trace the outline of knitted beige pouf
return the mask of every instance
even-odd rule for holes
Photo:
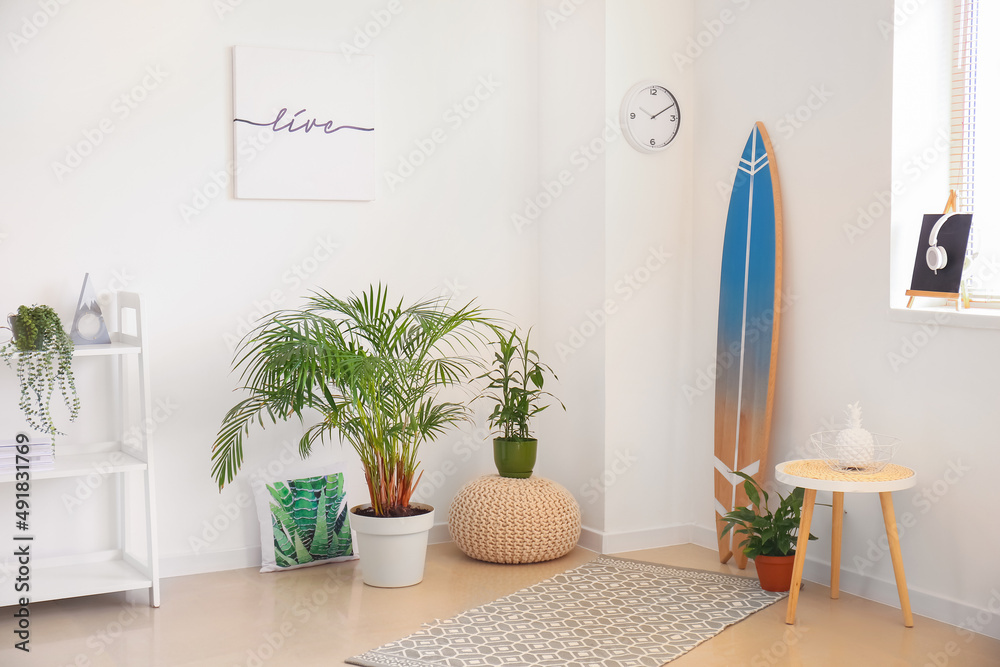
[[[530,563],[551,560],[565,555],[575,547],[581,534],[581,517],[578,504],[568,490],[553,481],[535,476],[526,479],[504,478],[497,475],[490,475],[473,480],[459,490],[450,508],[449,528],[453,540],[464,553],[475,559],[497,563]]]

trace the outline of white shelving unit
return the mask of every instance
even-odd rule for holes
[[[116,306],[117,331],[111,333],[112,343],[76,347],[75,358],[99,357],[117,366],[117,386],[109,392],[120,412],[119,439],[115,441],[81,444],[61,441],[56,442],[55,469],[31,473],[32,495],[42,492],[42,485],[34,486],[42,480],[93,476],[97,470],[110,483],[116,483],[114,515],[108,519],[118,524],[118,548],[106,551],[31,561],[31,602],[107,593],[148,589],[149,605],[159,607],[159,573],[153,469],[153,449],[149,416],[151,412],[148,357],[144,336],[144,319],[139,294],[119,291]],[[13,586],[5,585],[0,588],[0,607],[17,604]],[[15,482],[13,472],[0,474],[0,484]],[[41,544],[46,537],[39,535],[34,542]],[[137,509],[141,510],[139,517],[131,514]],[[84,363],[102,363],[96,360]]]

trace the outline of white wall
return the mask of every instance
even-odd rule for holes
[[[912,523],[900,536],[914,611],[959,624],[987,606],[1000,589],[1000,574],[994,555],[1000,545],[986,518],[994,497],[991,471],[1000,463],[994,418],[1000,355],[991,332],[891,321],[887,311],[889,215],[880,216],[861,236],[850,237],[859,213],[890,188],[892,173],[892,37],[893,3],[889,0],[836,3],[760,3],[708,0],[697,3],[696,27],[730,9],[736,17],[696,60],[698,124],[695,131],[694,244],[696,298],[693,321],[692,373],[713,363],[720,253],[728,194],[721,196],[715,184],[731,184],[734,163],[754,121],[763,120],[773,139],[782,188],[784,219],[784,287],[790,302],[782,316],[771,452],[771,463],[811,454],[805,447],[809,434],[839,422],[845,403],[861,400],[868,428],[903,439],[896,461],[914,468],[919,476],[916,488],[895,494],[897,516]],[[855,495],[846,500],[842,589],[898,606],[890,559],[877,543],[884,530],[876,497]],[[713,397],[709,391],[691,404],[691,421],[700,459],[688,488],[696,500],[694,520],[707,531],[712,527],[711,454]],[[806,575],[824,583],[828,579],[830,511],[821,506],[812,532],[822,539],[810,546]],[[941,183],[934,198],[943,202],[948,188]],[[996,620],[983,631],[1000,634]]]
[[[536,432],[540,445],[536,471],[565,485],[580,501],[585,532],[582,543],[598,550],[605,527],[605,493],[599,488],[596,497],[588,491],[603,475],[605,407],[605,333],[604,327],[582,328],[587,309],[598,307],[604,296],[605,246],[604,208],[606,195],[605,155],[595,153],[604,143],[605,2],[597,0],[578,5],[547,0],[539,4],[539,91],[538,178],[523,196],[539,205],[539,214],[530,224],[539,237],[539,350],[561,377],[555,392],[567,406],[566,413],[555,407],[540,415]],[[563,188],[545,209],[540,206],[550,191],[557,192],[553,181]],[[530,204],[524,202],[517,212],[526,214]]]
[[[542,2],[540,17],[540,178],[536,193],[543,193],[563,173],[568,183],[539,217],[541,270],[539,287],[545,350],[562,373],[559,389],[569,411],[549,410],[540,421],[540,470],[560,470],[557,478],[576,494],[583,510],[585,545],[607,553],[689,540],[690,515],[682,486],[674,483],[688,455],[681,433],[686,426],[679,395],[674,393],[686,330],[682,317],[688,298],[692,130],[684,119],[679,137],[666,151],[652,155],[635,151],[620,134],[619,111],[624,94],[637,82],[656,79],[678,96],[683,114],[692,109],[692,69],[678,70],[670,56],[688,34],[691,12],[681,7],[637,1],[606,3],[592,1],[583,3]]]
[[[236,400],[227,339],[242,333],[245,322],[274,308],[293,306],[313,286],[344,294],[378,280],[410,299],[451,291],[462,301],[474,298],[528,326],[537,320],[537,241],[535,232],[516,233],[508,217],[538,182],[537,8],[533,2],[400,3],[397,15],[387,13],[390,2],[243,2],[218,15],[225,2],[130,2],[67,3],[15,52],[6,39],[0,54],[0,76],[6,92],[0,122],[8,128],[0,168],[4,205],[0,228],[0,283],[4,310],[32,302],[51,303],[69,323],[84,272],[91,271],[98,290],[122,288],[144,292],[149,311],[153,396],[176,406],[156,430],[160,546],[165,574],[252,563],[258,534],[252,508],[229,524],[223,512],[249,487],[244,479],[219,494],[209,474],[211,445],[224,413]],[[232,153],[231,47],[236,44],[338,52],[374,19],[373,12],[392,18],[363,50],[377,57],[380,98],[377,199],[372,203],[234,200],[229,186],[220,194],[212,179],[223,181]],[[492,466],[488,450],[471,451],[458,431],[422,454],[427,479],[436,478],[426,497],[444,510],[459,484]],[[293,424],[255,434],[245,467],[248,473],[278,456],[280,442],[302,432]],[[448,138],[401,184],[391,191],[381,173],[394,170],[438,127]],[[59,178],[51,167],[106,119],[107,133],[75,169]],[[21,0],[0,5],[0,26],[16,31],[39,10],[36,2]],[[457,103],[476,107],[458,127],[444,116]],[[319,462],[354,457],[334,445],[314,456]],[[21,424],[15,409],[5,409],[0,418],[10,431]],[[143,97],[125,116],[121,94]],[[2,402],[9,407],[14,397],[7,374]],[[205,522],[225,526],[214,539]],[[183,219],[182,204],[201,212]],[[208,542],[196,555],[191,538]],[[365,499],[364,487],[355,484],[353,497]],[[483,78],[498,84],[492,92],[480,85]]]
[[[608,3],[606,99],[605,114],[617,119],[622,99],[635,83],[652,80],[666,86],[678,98],[682,123],[676,139],[661,154],[640,153],[621,139],[609,146],[606,169],[608,187],[605,209],[605,294],[614,311],[606,320],[606,374],[605,479],[608,483],[607,511],[607,549],[617,551],[689,540],[690,507],[681,483],[691,457],[683,398],[675,389],[682,378],[679,369],[685,354],[687,328],[683,324],[691,293],[690,276],[691,193],[693,185],[693,139],[697,121],[692,67],[677,64],[673,57],[690,34],[694,8],[679,4],[633,1]]]

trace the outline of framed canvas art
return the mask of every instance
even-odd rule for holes
[[[375,64],[373,56],[354,56],[348,61],[341,54],[238,46],[233,51],[234,149],[235,197],[244,199],[373,200],[375,196]]]

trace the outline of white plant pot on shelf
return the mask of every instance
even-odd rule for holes
[[[357,514],[357,510],[368,508],[370,503],[351,508],[351,528],[356,531],[363,582],[370,586],[391,588],[412,586],[421,582],[423,578],[429,532],[433,525],[434,517],[434,507],[412,502],[411,506],[430,510],[424,514],[408,517],[372,517]]]

